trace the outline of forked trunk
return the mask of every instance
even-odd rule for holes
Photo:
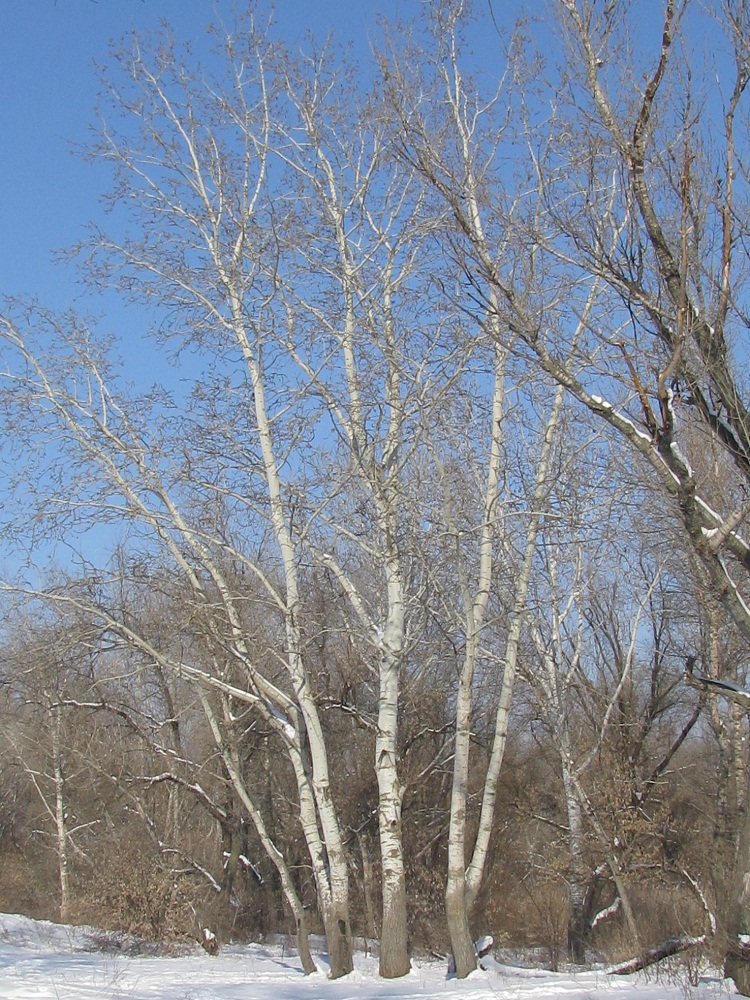
[[[300,821],[309,853],[317,892],[318,908],[323,920],[330,961],[330,977],[337,978],[346,975],[354,969],[348,911],[348,883],[346,873],[340,871],[345,864],[343,852],[338,843],[335,849],[327,848],[320,837],[319,824],[320,814],[316,807],[316,797],[308,777],[309,768],[306,764],[302,754],[295,750],[291,756],[297,779]],[[325,798],[324,791],[318,798]]]
[[[463,866],[460,872],[449,872],[445,896],[445,913],[451,944],[455,974],[459,978],[464,978],[477,968],[476,954],[468,920],[465,896],[465,880]]]
[[[490,456],[485,493],[478,576],[472,593],[468,575],[461,569],[461,583],[466,624],[466,642],[456,698],[456,728],[448,844],[448,867],[445,897],[446,921],[451,942],[454,970],[457,978],[464,978],[477,968],[477,959],[469,920],[471,908],[467,896],[466,865],[467,841],[467,807],[472,729],[473,684],[492,581],[496,525],[496,511],[500,487],[505,389],[504,377],[507,354],[496,345]],[[461,536],[449,505],[447,521],[457,540]],[[493,307],[495,292],[491,292]]]

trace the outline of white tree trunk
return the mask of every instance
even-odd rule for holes
[[[483,509],[483,519],[479,551],[479,563],[474,593],[470,588],[466,570],[461,563],[458,534],[449,508],[447,512],[449,527],[456,538],[465,619],[466,641],[464,657],[460,672],[456,697],[456,727],[448,838],[448,863],[445,896],[445,910],[456,976],[464,979],[477,965],[466,892],[466,858],[467,802],[469,777],[474,678],[491,587],[499,491],[505,391],[505,366],[507,355],[497,346],[495,350],[495,376],[490,436],[490,451]]]
[[[567,875],[568,889],[568,957],[571,962],[578,964],[585,964],[585,951],[588,929],[586,906],[586,872],[584,862],[584,836],[583,813],[576,794],[570,771],[570,757],[565,752],[561,757],[562,775],[568,825],[568,871]]]
[[[52,744],[55,797],[54,816],[55,820],[59,887],[60,887],[60,919],[62,923],[68,923],[70,915],[70,889],[68,835],[66,809],[65,780],[62,745],[62,716],[61,705],[52,706]]]
[[[382,915],[380,959],[380,974],[388,979],[405,975],[411,970],[407,947],[407,908],[401,820],[403,789],[398,772],[398,706],[404,635],[404,605],[400,561],[395,551],[387,563],[386,572],[389,609],[387,622],[382,639],[379,669],[379,704],[375,751],[375,763],[379,793],[378,815],[381,849],[383,910]]]
[[[265,397],[261,350],[253,352],[239,302],[235,306],[235,329],[252,381],[256,417],[270,505],[271,521],[282,558],[286,593],[285,623],[288,667],[295,691],[295,698],[304,722],[311,767],[311,780],[315,804],[326,849],[328,877],[317,882],[319,890],[327,885],[328,896],[320,901],[326,924],[331,965],[331,977],[336,978],[351,971],[353,967],[349,913],[349,877],[340,829],[331,792],[327,750],[317,707],[304,664],[300,617],[302,612],[295,547],[287,519]]]
[[[242,777],[236,754],[232,751],[222,730],[205,692],[200,691],[200,697],[216,746],[220,753],[235,792],[245,808],[254,826],[264,850],[276,868],[281,884],[284,896],[294,916],[299,956],[304,971],[307,975],[317,970],[309,949],[309,930],[306,912],[293,883],[286,861],[269,834],[262,816],[255,803]]]
[[[540,524],[549,488],[549,468],[551,455],[564,400],[564,388],[557,387],[545,431],[537,468],[535,488],[532,498],[532,509],[527,528],[523,560],[516,581],[513,606],[505,651],[503,678],[500,696],[496,713],[494,738],[484,786],[477,834],[473,852],[466,874],[466,900],[469,911],[475,903],[485,872],[493,823],[497,791],[506,742],[509,719],[516,674],[521,630],[526,613],[526,606]]]

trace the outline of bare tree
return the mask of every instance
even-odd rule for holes
[[[296,57],[273,43],[251,11],[220,41],[225,58],[212,78],[165,35],[153,49],[131,37],[104,73],[100,130],[90,154],[114,168],[110,219],[77,249],[87,278],[155,308],[154,342],[170,350],[191,384],[136,394],[122,390],[109,345],[83,320],[16,305],[0,321],[0,405],[11,434],[1,444],[14,470],[3,509],[3,539],[63,556],[71,572],[49,573],[43,585],[22,570],[1,584],[81,621],[114,656],[132,657],[162,708],[160,733],[116,696],[50,700],[52,721],[75,709],[108,713],[168,766],[139,776],[168,803],[168,834],[156,836],[157,850],[176,845],[184,803],[197,803],[237,848],[234,819],[192,775],[197,761],[185,745],[176,691],[189,691],[217,783],[245,812],[296,922],[304,967],[310,971],[304,887],[291,860],[298,841],[275,828],[262,774],[253,779],[247,734],[261,729],[281,760],[272,777],[288,785],[336,977],[352,970],[349,846],[359,840],[370,930],[374,872],[365,837],[378,826],[381,850],[381,974],[396,977],[409,971],[404,810],[409,796],[425,822],[419,856],[447,856],[446,915],[458,975],[476,967],[470,921],[487,868],[514,691],[526,640],[536,671],[525,670],[559,757],[573,859],[589,824],[627,909],[625,874],[586,778],[610,736],[635,668],[637,628],[606,617],[590,623],[579,606],[584,569],[569,562],[561,573],[576,591],[566,611],[555,581],[561,561],[550,542],[554,484],[587,435],[609,430],[644,464],[636,468],[592,451],[604,489],[632,489],[645,521],[675,524],[694,575],[747,637],[750,551],[743,535],[750,457],[743,374],[734,345],[742,346],[746,175],[739,121],[747,82],[750,32],[744,3],[728,1],[713,25],[734,54],[735,77],[703,106],[721,127],[721,150],[700,127],[693,55],[678,26],[702,15],[694,2],[665,4],[654,57],[627,49],[627,6],[556,0],[570,64],[541,73],[514,38],[498,85],[485,98],[461,65],[467,3],[442,0],[432,6],[425,44],[415,35],[389,42],[376,87],[359,95],[353,69],[313,42]],[[357,727],[356,754],[368,753],[368,802],[355,808],[336,763],[343,734]],[[745,901],[726,902],[727,967],[742,985],[747,963]],[[479,692],[490,685],[497,694],[481,781],[473,749]],[[667,711],[672,692],[657,656],[644,712],[651,723]],[[580,958],[583,872],[571,862],[571,949]],[[596,697],[582,660],[582,636],[612,672]],[[573,747],[571,711],[599,720],[586,749]],[[528,601],[545,576],[556,602],[548,617]],[[654,767],[662,774],[696,720],[691,715]],[[451,799],[448,814],[424,799],[434,786]],[[748,870],[746,835],[735,851],[738,879]],[[157,587],[165,603],[149,618],[147,594]],[[419,699],[429,694],[429,722],[417,725]],[[336,673],[348,656],[353,665],[335,694]],[[578,682],[593,700],[570,708]],[[471,786],[480,788],[473,837]],[[58,842],[68,849],[71,832],[58,822]],[[717,717],[714,727],[728,745],[730,729]],[[146,798],[130,789],[146,824]],[[560,513],[566,543],[577,529]],[[650,579],[638,621],[658,583]],[[63,766],[50,786],[65,792]]]
[[[572,961],[585,962],[585,941],[597,915],[592,911],[593,872],[600,858],[615,887],[615,902],[608,911],[622,910],[634,948],[640,952],[644,944],[627,885],[636,866],[651,856],[693,890],[697,873],[683,873],[684,866],[692,867],[688,858],[678,858],[678,846],[670,841],[663,854],[661,791],[675,757],[697,723],[703,701],[679,707],[680,677],[670,666],[669,637],[678,631],[679,614],[663,582],[669,571],[665,562],[654,567],[643,561],[615,579],[608,586],[601,558],[612,554],[604,547],[597,558],[584,557],[582,541],[573,567],[566,566],[563,550],[571,549],[567,531],[564,545],[549,536],[544,547],[549,592],[537,595],[537,606],[550,609],[534,618],[531,629],[542,667],[525,674],[559,758],[567,821],[569,858],[568,889],[569,896],[568,949]],[[598,844],[594,866],[587,859],[588,827]],[[586,532],[599,531],[607,519],[585,517]],[[695,947],[695,937],[684,937],[684,947]]]
[[[404,788],[399,766],[398,712],[408,624],[408,529],[414,512],[405,477],[419,443],[419,421],[425,419],[430,388],[442,392],[441,324],[432,335],[415,326],[412,282],[425,268],[419,263],[428,241],[418,222],[419,194],[409,176],[390,158],[384,120],[374,100],[358,109],[356,120],[347,109],[349,78],[341,71],[329,72],[324,54],[311,63],[309,75],[287,73],[287,89],[298,119],[284,128],[285,147],[279,152],[297,176],[309,229],[308,241],[296,247],[297,267],[281,289],[289,321],[283,348],[325,406],[326,418],[341,444],[335,498],[356,494],[358,507],[371,504],[372,515],[364,519],[344,502],[310,504],[310,525],[306,540],[319,564],[335,577],[353,617],[352,635],[362,635],[364,658],[377,657],[378,707],[375,725],[375,769],[378,782],[383,906],[380,947],[380,973],[388,978],[404,975],[409,971],[406,894],[401,815]],[[346,554],[354,549],[375,571],[366,592],[347,568]],[[330,459],[322,473],[330,481],[335,468]]]
[[[290,755],[298,783],[301,822],[310,848],[328,930],[332,935],[333,973],[338,974],[338,954],[345,968],[351,957],[347,921],[332,914],[342,900],[335,893],[346,891],[346,869],[334,879],[336,852],[326,851],[319,836],[317,799],[321,799],[330,823],[335,819],[329,794],[314,790],[315,780],[326,782],[310,765],[318,753],[324,776],[328,771],[317,712],[308,683],[301,684],[299,655],[283,660],[289,686],[298,683],[296,699],[258,669],[240,609],[244,603],[227,571],[227,554],[236,552],[225,540],[207,527],[193,500],[181,509],[184,470],[170,469],[164,444],[151,439],[148,429],[126,413],[109,392],[101,364],[89,346],[73,343],[73,357],[58,361],[33,357],[18,328],[6,319],[6,343],[18,351],[28,369],[22,374],[16,365],[12,375],[11,407],[23,400],[37,406],[46,431],[67,436],[79,477],[74,487],[66,486],[68,501],[61,503],[63,493],[45,498],[63,517],[50,516],[50,525],[86,523],[78,520],[85,508],[97,518],[121,518],[146,533],[172,563],[204,623],[214,647],[207,669],[190,662],[179,645],[164,645],[127,612],[117,596],[124,579],[122,562],[113,563],[106,575],[41,591],[36,587],[29,590],[57,605],[88,616],[102,633],[132,649],[167,672],[222,692],[254,707],[279,736]],[[265,585],[282,619],[289,616],[288,606],[259,565],[238,551],[234,557]],[[138,557],[126,566],[130,583],[145,583]],[[229,661],[241,672],[244,687],[230,683]],[[310,736],[300,702],[306,703],[318,741]],[[334,823],[333,840],[341,845],[338,827]],[[297,583],[296,564],[291,563],[292,583]],[[298,653],[303,645],[294,625]],[[68,375],[77,383],[70,387],[64,383]],[[6,582],[6,589],[25,589]]]
[[[488,131],[473,135],[438,127],[432,91],[415,89],[407,75],[391,68],[402,130],[403,153],[454,215],[454,251],[470,283],[469,309],[476,300],[499,312],[501,328],[520,341],[536,362],[645,460],[643,478],[657,489],[681,526],[683,540],[697,571],[745,634],[750,634],[744,590],[748,547],[740,531],[747,509],[741,493],[712,496],[700,469],[707,446],[730,463],[737,481],[746,480],[748,423],[743,400],[744,383],[731,351],[745,322],[740,291],[744,276],[739,249],[746,219],[743,147],[736,128],[748,81],[747,12],[745,3],[726,3],[715,19],[696,5],[664,2],[662,23],[654,29],[655,57],[627,47],[628,8],[601,7],[587,0],[559,0],[560,23],[569,44],[567,64],[555,75],[521,76],[518,137],[526,136],[526,162],[534,168],[536,195],[523,201],[499,169],[500,157]],[[708,68],[699,89],[697,60],[678,28],[691,17],[734,55],[734,73],[716,84]],[[435,154],[435,149],[469,152],[491,219],[478,230],[470,174]],[[435,24],[445,52],[455,48],[453,25],[462,14],[460,3],[439,6]],[[731,930],[727,967],[745,993],[747,989],[741,927]],[[599,288],[582,337],[570,353],[576,314],[580,316],[579,282]],[[531,266],[524,266],[508,246],[527,248]],[[466,108],[488,108],[492,99],[478,96]],[[514,144],[506,156],[522,170]]]
[[[403,473],[413,450],[414,415],[435,385],[440,331],[424,338],[420,363],[414,323],[404,320],[423,240],[415,226],[414,186],[388,160],[385,137],[365,124],[372,109],[364,106],[353,123],[332,100],[347,87],[328,72],[326,53],[311,57],[311,69],[280,56],[248,17],[241,41],[225,38],[226,78],[214,85],[183,64],[170,42],[147,56],[137,40],[116,57],[123,75],[104,78],[104,126],[92,154],[114,164],[118,204],[127,204],[134,227],[125,239],[95,229],[85,248],[89,276],[167,307],[164,329],[223,365],[227,355],[236,366],[217,399],[209,382],[195,386],[192,412],[171,421],[162,415],[171,402],[161,394],[144,420],[114,396],[105,362],[89,342],[89,332],[61,321],[56,336],[71,348],[65,360],[44,360],[18,318],[6,318],[8,410],[36,401],[41,428],[68,436],[84,474],[54,513],[58,530],[85,523],[86,515],[126,522],[146,538],[142,558],[158,551],[178,572],[206,636],[201,665],[182,650],[153,639],[111,601],[119,568],[106,586],[54,594],[54,600],[92,612],[101,628],[162,669],[195,682],[218,746],[230,745],[231,698],[252,708],[285,746],[295,774],[302,828],[308,844],[335,976],[351,970],[348,870],[315,686],[306,661],[306,595],[302,565],[308,551],[338,576],[369,650],[376,650],[380,688],[375,752],[383,865],[382,973],[403,976],[409,969],[397,733],[399,687],[405,637],[406,572],[402,547]],[[312,442],[337,433],[347,449],[342,477],[359,477],[375,507],[372,537],[361,541],[355,525],[330,523],[340,486],[318,460]],[[255,582],[281,629],[281,674],[260,665],[246,623],[238,571]],[[337,535],[342,545],[363,544],[382,580],[383,607],[369,606],[337,557]],[[280,862],[229,752],[223,762],[270,855]],[[274,556],[254,555],[254,542],[273,545]],[[215,711],[206,690],[218,691],[225,708]],[[135,580],[136,563],[126,565],[123,579]]]

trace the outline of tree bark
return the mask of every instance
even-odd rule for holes
[[[386,567],[388,594],[389,616],[382,642],[380,661],[380,697],[375,751],[379,798],[378,814],[381,850],[383,904],[379,964],[380,975],[386,978],[396,978],[408,974],[411,967],[408,950],[406,889],[403,853],[401,816],[403,788],[398,775],[397,753],[398,702],[404,630],[404,606],[400,563],[395,540],[389,530],[390,542],[394,551],[389,554]]]
[[[502,454],[506,354],[496,342],[493,399],[490,436],[490,451],[485,489],[478,569],[473,594],[470,590],[468,575],[460,560],[460,537],[449,503],[445,516],[456,542],[466,631],[466,643],[456,698],[456,728],[449,825],[447,877],[445,895],[445,912],[452,950],[456,978],[464,978],[478,966],[471,928],[466,891],[467,812],[473,703],[473,685],[492,582],[496,536],[496,522]]]
[[[466,903],[465,867],[462,865],[459,871],[449,865],[445,897],[445,914],[450,936],[455,974],[457,978],[464,978],[477,968],[477,959],[469,923],[469,916]]]
[[[218,723],[216,716],[205,692],[200,691],[199,696],[216,745],[220,753],[233,787],[253,823],[264,850],[275,867],[280,879],[284,896],[294,916],[297,936],[298,952],[304,973],[309,975],[317,970],[310,951],[308,923],[303,904],[295,888],[285,859],[271,838],[261,815],[242,777],[236,755],[227,744]]]
[[[731,879],[726,887],[730,894],[727,902],[725,976],[732,979],[741,995],[750,997],[750,828],[748,810],[748,791],[746,787],[737,789],[739,799],[736,810],[737,822],[737,836],[735,857],[731,872]]]
[[[484,875],[488,854],[501,768],[506,744],[512,698],[517,670],[522,625],[527,612],[527,600],[542,513],[549,490],[549,473],[552,449],[563,407],[564,389],[558,385],[546,426],[536,472],[535,488],[532,498],[532,512],[527,525],[523,560],[515,583],[514,602],[506,645],[503,677],[500,696],[496,712],[494,738],[483,793],[477,836],[466,876],[466,903],[470,912],[476,900]]]
[[[567,948],[569,961],[578,964],[584,964],[586,960],[585,950],[588,935],[586,873],[583,861],[584,835],[582,810],[568,772],[567,761],[563,761],[563,781],[569,830],[568,841],[569,862],[568,873],[568,921]]]
[[[52,743],[55,797],[55,807],[54,814],[56,829],[58,871],[60,893],[60,919],[62,923],[68,923],[70,915],[70,889],[68,839],[65,796],[65,779],[63,763],[61,730],[62,728],[61,705],[52,705]]]

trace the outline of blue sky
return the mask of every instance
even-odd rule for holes
[[[168,21],[178,38],[208,45],[204,29],[213,20],[231,21],[232,10],[244,4],[230,0],[0,0],[0,171],[0,300],[4,297],[35,297],[43,306],[60,311],[72,306],[83,312],[102,316],[103,326],[118,338],[127,380],[145,387],[155,381],[173,385],[173,376],[147,334],[152,317],[108,292],[97,298],[78,281],[75,265],[54,258],[84,236],[86,223],[101,215],[100,197],[109,189],[108,168],[86,162],[73,149],[87,141],[94,118],[98,83],[96,64],[106,62],[110,44],[134,29],[144,35]],[[257,0],[258,11],[266,15],[274,9],[278,34],[290,43],[311,33],[323,38],[331,32],[340,43],[349,43],[365,68],[370,59],[370,46],[380,15],[409,20],[424,13],[424,0],[278,0]],[[517,0],[492,0],[506,11],[517,8]],[[478,0],[489,24],[488,0]]]
[[[82,236],[85,222],[98,214],[97,196],[106,188],[106,174],[72,154],[70,145],[84,141],[92,119],[97,87],[94,63],[105,59],[109,42],[132,29],[148,31],[167,19],[180,37],[199,38],[203,27],[217,15],[229,15],[233,5],[223,0],[0,0],[0,133],[2,140],[0,199],[0,294],[34,295],[51,307],[67,307],[77,295],[72,269],[52,263],[53,252],[69,246]],[[420,11],[421,0],[284,0],[276,5],[279,32],[289,40],[311,31],[322,36],[332,29],[339,40],[351,42],[362,59],[368,58],[368,42],[380,13],[409,18]],[[260,9],[270,9],[271,4],[260,2]]]
[[[101,214],[99,198],[109,187],[107,170],[101,165],[93,166],[72,153],[71,146],[85,142],[94,114],[98,82],[94,63],[106,61],[109,43],[130,31],[149,32],[166,19],[181,39],[201,39],[205,25],[218,17],[230,21],[234,0],[0,0],[0,296],[34,296],[54,310],[72,306],[106,314],[105,327],[119,335],[128,378],[144,387],[154,381],[172,384],[183,375],[166,367],[163,358],[146,338],[150,317],[134,307],[126,308],[111,294],[97,302],[77,284],[75,267],[54,262],[54,252],[66,249],[83,237],[86,223]],[[364,65],[369,59],[369,45],[380,15],[407,20],[424,16],[427,0],[277,0],[278,33],[289,43],[311,31],[320,37],[332,32],[339,42],[349,42]],[[524,0],[475,0],[479,21],[471,32],[474,65],[489,76],[502,69],[502,46],[490,13],[490,3],[498,21],[508,27],[524,5]],[[527,0],[527,8],[544,19],[545,0]],[[654,17],[661,4],[640,0],[639,10]],[[659,24],[643,34],[658,49]],[[549,29],[550,20],[534,26],[536,38]],[[271,11],[271,0],[256,0],[260,11]]]
[[[80,293],[73,268],[53,263],[53,252],[70,246],[83,236],[84,225],[99,213],[98,196],[107,189],[107,173],[101,166],[88,165],[71,152],[71,144],[84,142],[93,119],[97,82],[94,64],[106,60],[109,42],[133,29],[146,33],[166,19],[181,38],[198,39],[209,21],[230,18],[235,0],[0,0],[0,295],[33,295],[52,308],[68,307]],[[380,15],[407,20],[422,17],[429,0],[277,0],[257,0],[260,12],[275,9],[279,32],[288,42],[311,31],[321,37],[331,31],[340,42],[350,42],[364,64],[369,58],[369,43]],[[541,0],[475,0],[479,23],[472,33],[477,64],[492,72],[495,55],[501,47],[490,10],[498,22],[509,26],[524,8],[540,18],[533,31],[538,41],[549,5]],[[88,301],[89,309],[120,312],[110,297],[99,304]],[[639,4],[641,14],[657,16],[662,3]],[[654,22],[653,42],[659,43],[659,24]]]

